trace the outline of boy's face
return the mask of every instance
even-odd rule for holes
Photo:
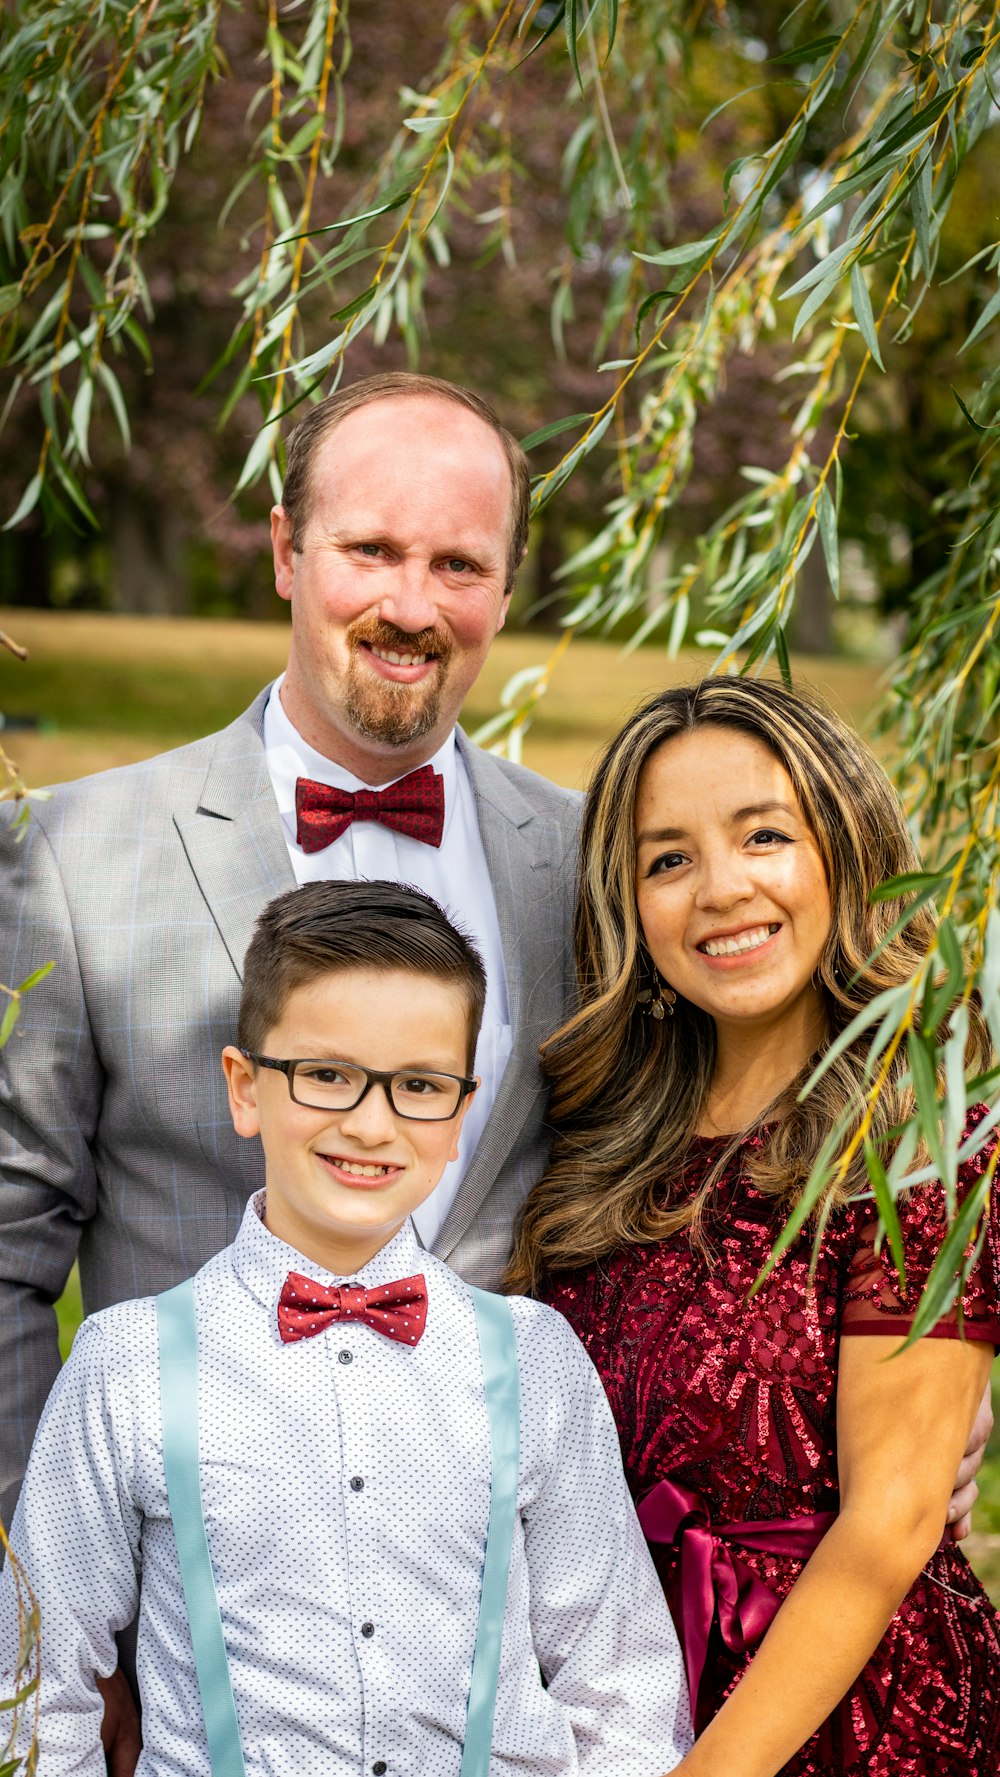
[[[266,1226],[278,1237],[335,1275],[352,1276],[394,1236],[408,1215],[430,1195],[448,1160],[456,1157],[458,1137],[469,1097],[451,1121],[418,1121],[395,1113],[381,1084],[374,1084],[351,1110],[309,1108],[292,1101],[287,1076],[271,1068],[254,1068],[234,1046],[222,1053],[234,1125],[239,1135],[262,1138],[266,1165]],[[387,1072],[407,1070],[467,1075],[468,1015],[460,990],[436,979],[404,972],[358,969],[327,974],[292,992],[260,1051],[271,1058],[337,1060]]]

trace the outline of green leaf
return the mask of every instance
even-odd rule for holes
[[[531,433],[520,441],[521,448],[527,452],[549,439],[590,421],[592,415],[588,412],[573,415],[550,423]]]
[[[403,205],[412,195],[412,189],[408,188],[389,200],[363,212],[336,221],[326,225],[298,233],[281,235],[275,242],[275,246],[288,245],[300,239],[311,238],[345,229],[391,212]]]
[[[577,23],[578,0],[565,0],[564,15],[566,37],[570,60],[578,86],[583,92],[583,82],[579,62],[577,40],[583,27]]]
[[[947,1169],[940,1135],[937,1093],[936,1054],[933,1043],[925,1040],[914,1029],[907,1032],[907,1050],[912,1080],[917,1102],[917,1115],[919,1130],[927,1146],[936,1175],[943,1180]]]
[[[905,1260],[901,1228],[896,1204],[888,1178],[879,1156],[871,1141],[866,1138],[864,1144],[864,1155],[866,1167],[873,1190],[881,1221],[888,1239],[902,1290],[906,1289]]]
[[[99,359],[96,368],[98,375],[107,395],[118,426],[124,449],[129,452],[131,446],[130,425],[126,406],[120,385],[114,373],[103,359]]]
[[[55,965],[54,959],[40,966],[19,984],[17,991],[20,995],[28,992],[49,974]]]
[[[829,1186],[838,1149],[843,1137],[843,1131],[838,1123],[828,1135],[821,1148],[799,1200],[782,1229],[765,1263],[755,1279],[750,1292],[751,1298],[756,1294],[785,1252],[798,1236]]]
[[[329,318],[334,321],[342,321],[348,319],[361,311],[377,293],[379,287],[377,283],[372,284],[341,308],[335,311]]]
[[[818,260],[797,280],[781,294],[781,300],[787,300],[806,291],[821,282],[834,282],[839,274],[843,262],[852,249],[852,242],[846,241]]]
[[[961,992],[965,976],[964,958],[951,921],[947,919],[942,922],[937,935],[937,949],[945,966],[944,978],[935,983],[933,970],[929,971],[925,987],[921,1020],[921,1032],[929,1038],[934,1036],[941,1022]]]
[[[281,158],[293,159],[299,157],[314,141],[322,133],[324,126],[324,117],[320,114],[315,114],[302,124],[290,141],[281,149]]]
[[[20,1012],[19,1000],[13,997],[8,1000],[7,1005],[0,1020],[0,1049],[4,1046],[11,1034],[18,1020]]]
[[[929,276],[932,268],[931,223],[932,197],[932,155],[928,153],[923,156],[912,177],[910,188],[910,207],[918,242],[923,271]]]
[[[684,265],[700,258],[706,258],[711,250],[715,248],[718,237],[714,235],[653,254],[636,252],[633,256],[641,261],[656,265]]]
[[[85,374],[81,379],[73,402],[71,414],[71,428],[73,440],[84,462],[89,465],[89,430],[94,390],[94,383],[90,375]]]
[[[851,294],[854,313],[867,348],[874,362],[884,373],[884,366],[879,348],[872,307],[867,285],[860,265],[856,260],[851,269]]]
[[[777,66],[788,64],[804,64],[824,58],[840,45],[841,37],[837,34],[816,37],[798,47],[768,58],[771,64]]]
[[[940,91],[923,109],[909,117],[886,137],[874,145],[874,151],[858,170],[867,174],[884,159],[891,156],[913,138],[930,130],[950,106],[961,89],[957,84]]]
[[[27,485],[15,511],[2,527],[4,531],[12,529],[34,510],[42,490],[43,480],[42,474],[38,472]]]
[[[851,1047],[864,1032],[881,1019],[895,1018],[903,1012],[909,989],[905,986],[884,990],[859,1011],[821,1056],[814,1070],[800,1091],[798,1102],[803,1102],[822,1077],[845,1050]]]
[[[990,323],[1000,311],[1000,290],[999,288],[981,314],[975,325],[959,349],[960,353],[965,351]]]
[[[955,853],[939,870],[906,872],[885,881],[871,890],[869,896],[870,902],[880,902],[893,899],[929,888],[935,892],[949,880],[959,854]]]
[[[32,1695],[38,1687],[39,1678],[37,1674],[31,1681],[20,1689],[12,1697],[0,1700],[0,1711],[6,1711],[16,1709],[22,1706],[26,1699]]]
[[[831,590],[834,598],[839,600],[840,590],[839,542],[838,535],[837,514],[828,484],[824,483],[818,502],[817,513],[818,527]]]
[[[444,126],[450,122],[452,117],[448,114],[437,114],[433,115],[413,117],[404,120],[404,126],[416,134],[427,134]]]
[[[57,478],[73,503],[95,531],[100,531],[100,524],[77,477],[73,474],[61,453],[52,448],[49,454],[49,460]]]
[[[683,288],[678,290],[663,288],[650,293],[640,305],[635,318],[635,334],[638,341],[643,321],[649,312],[666,301],[679,299],[684,293]]]
[[[979,434],[984,435],[1000,432],[1000,422],[990,426],[985,426],[976,420],[955,388],[951,385],[952,392],[964,416]]]
[[[786,636],[784,628],[780,626],[775,630],[774,643],[782,680],[786,687],[791,691],[793,684],[792,674]]]
[[[989,1179],[984,1175],[971,1189],[960,1207],[940,1249],[929,1275],[906,1343],[910,1344],[931,1330],[950,1307],[959,1293],[959,1272],[964,1251],[972,1239],[976,1224],[983,1215]]]

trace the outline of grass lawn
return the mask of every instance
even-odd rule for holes
[[[26,717],[42,726],[25,731],[12,727],[4,742],[32,785],[60,781],[146,757],[222,727],[247,706],[263,683],[281,671],[288,642],[288,625],[0,610],[0,626],[31,650],[24,664],[0,649],[0,709],[12,724]],[[710,653],[689,653],[672,662],[652,648],[625,655],[611,642],[576,639],[555,669],[551,685],[524,743],[524,763],[563,784],[584,785],[596,755],[627,713],[647,695],[666,685],[702,678],[713,660]],[[559,639],[549,635],[505,632],[498,637],[462,716],[470,731],[496,713],[502,688],[516,671],[548,661]],[[864,727],[876,698],[880,674],[874,666],[843,661],[796,659],[795,673],[822,692],[843,713]]]
[[[282,666],[288,639],[288,625],[97,616],[0,610],[0,626],[29,648],[31,658],[24,665],[0,650],[0,709],[10,719],[30,717],[39,727],[10,729],[2,739],[32,785],[55,782],[142,758],[209,732],[233,719]],[[654,689],[702,677],[712,657],[690,654],[672,662],[652,648],[625,655],[611,642],[576,640],[556,667],[550,689],[524,744],[524,762],[567,786],[584,786],[596,755],[628,710]],[[471,730],[495,713],[502,687],[515,672],[551,657],[557,637],[511,633],[499,636],[462,717]],[[878,693],[879,673],[874,666],[841,661],[795,659],[795,677],[813,684],[845,715],[864,729]],[[997,1433],[983,1474],[973,1553],[975,1563],[1000,1604],[1000,1437]],[[76,1273],[58,1308],[64,1353],[81,1314]]]

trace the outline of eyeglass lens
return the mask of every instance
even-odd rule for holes
[[[306,1061],[296,1064],[292,1083],[293,1096],[306,1107],[340,1110],[351,1109],[358,1103],[368,1082],[368,1075],[364,1069],[344,1063]],[[462,1082],[455,1077],[433,1073],[401,1072],[390,1077],[389,1095],[394,1110],[402,1117],[428,1121],[449,1119],[456,1112],[462,1096]]]

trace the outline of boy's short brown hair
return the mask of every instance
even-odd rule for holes
[[[466,1003],[468,1023],[468,1068],[472,1069],[485,1000],[486,976],[481,958],[469,939],[453,925],[436,901],[418,889],[386,881],[364,882],[322,881],[294,889],[269,902],[259,917],[246,955],[236,1043],[250,1053],[260,1052],[293,991],[324,976],[361,968],[379,972],[400,971],[431,978],[456,988]]]

